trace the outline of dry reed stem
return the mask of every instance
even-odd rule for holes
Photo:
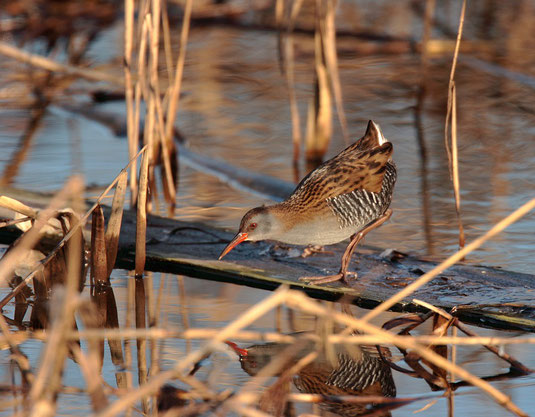
[[[87,385],[87,392],[91,400],[94,411],[99,411],[109,404],[103,388],[102,376],[100,372],[101,366],[95,353],[90,351],[89,356],[86,356],[78,345],[71,345],[71,349],[76,362],[79,366]]]
[[[464,258],[469,253],[478,248],[484,243],[491,238],[502,231],[507,227],[521,218],[535,207],[535,198],[526,203],[496,224],[488,231],[484,234],[476,239],[459,251],[452,255],[447,259],[420,277],[415,281],[376,307],[364,316],[363,320],[369,321],[388,309],[408,296],[413,293],[419,288],[426,284],[446,269]]]
[[[88,340],[100,340],[104,339],[115,340],[131,340],[139,338],[150,339],[161,339],[176,338],[188,340],[197,339],[212,339],[221,329],[204,329],[194,328],[183,331],[174,331],[161,328],[154,328],[145,330],[125,328],[112,330],[108,329],[97,330],[95,329],[70,332],[66,335],[67,340],[74,341],[83,339]],[[420,335],[422,336],[398,336],[402,339],[407,338],[422,344],[437,345],[444,344],[467,345],[512,345],[535,344],[535,337],[519,338],[509,338],[489,336],[465,337],[437,336]],[[232,335],[233,340],[243,341],[258,340],[266,342],[292,343],[297,340],[294,336],[276,333],[266,333],[251,331],[240,331]],[[362,345],[378,344],[382,343],[382,338],[374,335],[352,335],[334,334],[328,336],[327,341],[334,344],[351,344]],[[46,340],[48,335],[43,331],[20,331],[11,333],[12,342],[16,345],[22,344],[29,339]],[[319,342],[318,336],[310,334],[299,337]],[[8,342],[4,339],[0,338],[0,346]]]
[[[150,64],[150,77],[151,81],[154,81],[154,85],[158,84],[159,78],[158,72],[159,60],[160,32],[161,8],[161,0],[151,0],[151,15],[152,21],[150,43],[150,53],[151,57]]]
[[[143,90],[143,96],[146,103],[146,112],[143,136],[143,143],[148,146],[147,156],[148,154],[148,162],[147,184],[150,184],[152,195],[154,198],[155,188],[155,183],[153,185],[154,155],[155,111],[155,100],[153,91],[148,87],[146,81],[141,84],[145,87]],[[145,17],[145,21],[147,29],[147,33],[148,43],[147,47],[149,51],[148,75],[149,79],[149,87],[153,77],[157,77],[157,69],[158,63],[157,59],[158,53],[158,46],[157,39],[155,35],[156,31],[153,26],[154,19],[153,15],[148,13]],[[146,211],[151,212],[150,200]],[[138,199],[142,191],[138,190]],[[140,203],[139,199],[136,206],[139,208]],[[140,169],[140,177],[144,170]],[[158,19],[155,23],[159,23]],[[138,187],[141,189],[141,185]]]
[[[295,63],[293,39],[293,31],[296,19],[302,6],[303,0],[296,0],[293,2],[288,25],[285,46],[285,58],[286,66],[285,71],[289,97],[292,126],[293,154],[293,162],[294,166],[298,166],[302,138],[299,112],[297,104],[297,98],[295,86]]]
[[[146,58],[147,40],[149,33],[149,28],[151,24],[150,15],[145,15],[141,29],[141,33],[138,51],[138,81],[136,82],[134,96],[135,94],[134,115],[134,132],[131,145],[129,137],[129,149],[137,150],[139,142],[139,134],[141,111],[141,99],[142,93],[145,100],[148,100],[148,94],[145,79]],[[137,205],[138,188],[137,181],[137,170],[136,161],[134,161],[131,167],[130,177],[131,191],[131,209]]]
[[[253,379],[258,387],[269,378],[275,376],[280,372],[283,371],[277,381],[264,393],[252,392],[255,384],[251,384],[249,388],[244,387],[241,392],[236,395],[231,401],[243,404],[252,404],[262,400],[265,395],[269,395],[269,390],[282,384],[289,383],[294,375],[298,374],[302,369],[315,361],[318,357],[318,353],[314,351],[309,353],[295,362],[289,369],[281,369],[287,359],[292,354],[287,350],[294,349],[299,349],[299,342],[290,347],[279,355],[275,360],[270,361],[268,365],[263,368]],[[276,399],[273,398],[274,401],[282,401],[287,402],[288,391],[285,396],[287,398],[281,398],[279,393]]]
[[[288,358],[293,356],[303,347],[302,343],[304,339],[296,339],[294,343],[290,345],[259,371],[253,378],[249,379],[247,383],[243,385],[239,391],[229,402],[235,402],[243,404],[257,403],[262,394],[256,390],[270,378],[282,372],[284,374],[279,378],[290,377],[305,366],[313,362],[318,356],[317,352],[311,352],[303,357],[288,369],[281,368],[287,364]]]
[[[240,405],[242,404],[231,402],[233,403],[229,403],[230,408],[232,408],[237,414],[242,415],[249,417],[273,417],[272,414],[267,413],[251,407]],[[305,417],[305,415],[301,413],[300,417]]]
[[[162,23],[164,43],[164,48],[166,64],[167,69],[168,83],[171,84],[171,75],[173,72],[173,59],[172,55],[171,34],[167,7],[168,5],[168,0],[163,0],[164,3],[162,9]]]
[[[151,339],[164,339],[175,338],[187,340],[200,339],[212,339],[221,329],[194,328],[183,331],[175,331],[162,328],[140,329],[128,328],[126,326],[122,329],[92,329],[68,332],[65,336],[68,341],[87,340],[133,340],[138,338]],[[406,338],[422,344],[437,345],[445,344],[460,345],[512,345],[535,344],[535,337],[517,338],[509,338],[489,336],[464,337],[420,335],[422,336],[398,336],[402,339]],[[252,331],[239,331],[232,335],[232,340],[243,341],[256,341],[286,343],[294,343],[297,339],[290,335],[275,333],[267,333]],[[379,344],[383,342],[383,337],[372,335],[354,335],[334,334],[328,336],[327,342],[332,344],[355,345],[368,345]],[[11,342],[15,345],[19,345],[31,339],[46,341],[48,334],[44,331],[17,331],[10,334]],[[320,338],[316,335],[300,335],[301,338],[318,342]],[[10,342],[5,338],[0,337],[0,347]],[[4,317],[0,314],[0,320]]]
[[[156,109],[157,123],[159,133],[161,149],[160,154],[164,164],[164,171],[165,179],[162,178],[164,195],[168,204],[168,216],[171,217],[174,215],[176,192],[175,184],[173,177],[170,160],[170,151],[169,146],[173,146],[172,141],[168,142],[165,135],[165,124],[163,112],[160,100],[160,92],[158,84],[152,85],[152,91],[154,91],[154,97]]]
[[[135,322],[136,328],[146,329],[146,307],[145,284],[147,280],[141,279],[139,275],[136,275],[135,284]],[[137,353],[137,359],[138,381],[139,385],[145,384],[148,378],[146,353],[146,340],[142,338],[138,338],[136,341]],[[148,413],[149,405],[148,398],[144,397],[141,400],[144,413]]]
[[[226,326],[211,339],[210,343],[206,344],[200,351],[194,352],[187,356],[174,367],[179,371],[184,371],[187,367],[201,359],[206,353],[210,352],[222,342],[230,338],[234,333],[252,323],[260,317],[284,302],[287,297],[287,293],[290,291],[287,286],[282,286],[265,299],[251,307],[235,320]]]
[[[323,51],[325,55],[325,59],[331,85],[334,95],[337,112],[343,135],[346,146],[349,145],[350,141],[347,125],[347,121],[343,104],[343,98],[338,67],[336,41],[335,15],[336,11],[336,0],[326,0],[327,4],[322,34],[323,47]]]
[[[22,280],[20,284],[16,287],[6,296],[0,301],[0,309],[2,309],[14,296],[20,292],[35,275],[37,272],[41,271],[44,267],[74,234],[77,232],[78,228],[83,226],[93,211],[97,206],[103,200],[119,179],[122,172],[127,171],[131,163],[136,160],[138,156],[146,150],[146,145],[137,153],[121,171],[121,172],[101,194],[93,205],[84,215],[75,226],[69,230],[69,231],[40,264]],[[77,177],[72,177],[67,184],[73,183],[74,196],[78,193],[82,192],[76,188],[76,184],[80,181]],[[6,279],[5,268],[0,268],[0,286],[2,281]],[[2,266],[2,262],[6,256],[4,256],[0,262],[0,266]],[[52,207],[52,201],[49,207]],[[37,226],[34,223],[34,228]]]
[[[125,93],[127,116],[127,132],[129,156],[131,158],[137,153],[138,143],[138,135],[136,125],[134,98],[134,87],[132,77],[132,53],[134,41],[134,15],[135,9],[134,0],[125,0],[125,5],[124,18],[125,24],[124,43],[125,47],[124,58],[125,86]],[[136,164],[132,164],[130,179],[131,203],[132,207],[135,203],[135,197],[137,194],[137,189]]]
[[[186,369],[196,363],[208,353],[219,347],[222,342],[232,337],[234,333],[249,325],[262,316],[277,306],[283,303],[289,290],[287,287],[281,287],[265,299],[250,308],[242,315],[219,331],[213,338],[200,349],[189,354],[179,362],[175,364],[174,368],[160,373],[152,377],[149,382],[140,386],[137,390],[127,393],[117,401],[95,416],[96,417],[110,417],[114,416],[141,398],[153,394],[164,384],[170,379],[176,376],[184,373]]]
[[[103,285],[109,282],[109,277],[107,273],[108,269],[106,252],[105,231],[105,221],[103,212],[100,203],[93,212],[92,218],[91,239],[91,275],[92,283],[98,285]]]
[[[147,197],[146,212],[153,212],[153,205],[159,210],[159,205],[157,197],[157,192],[156,181],[154,171],[156,164],[156,155],[157,144],[155,136],[157,119],[156,108],[160,98],[156,94],[155,86],[159,83],[159,54],[161,7],[161,0],[150,0],[150,11],[151,24],[149,27],[149,49],[150,57],[149,61],[148,72],[149,79],[147,121],[147,126],[145,126],[144,139],[145,143],[149,145],[148,176],[147,194],[150,187],[151,193]],[[138,201],[138,209],[139,207],[139,199]]]
[[[450,314],[446,312],[446,311],[435,306],[425,301],[417,299],[413,299],[412,302],[417,305],[419,305],[426,308],[435,313],[440,315],[449,320],[452,320],[454,317]]]
[[[13,211],[24,215],[32,219],[37,219],[38,212],[32,208],[18,201],[7,196],[0,196],[0,206],[9,209]]]
[[[121,86],[124,85],[124,81],[121,77],[116,77],[107,73],[96,70],[86,69],[60,63],[39,55],[29,53],[0,41],[0,54],[4,55],[35,67],[41,68],[45,70],[83,78],[94,81],[102,81]]]
[[[142,31],[142,27],[144,23],[144,19],[148,16],[150,16],[150,12],[151,0],[140,0],[138,3],[138,10],[137,17],[138,15],[137,28],[136,33],[140,33]]]
[[[458,158],[457,135],[457,114],[456,91],[455,83],[452,81],[451,88],[451,136],[452,158],[453,184],[454,189],[455,205],[459,231],[459,247],[462,248],[465,246],[465,236],[461,216],[461,211],[460,204],[461,206],[460,185],[459,177]]]
[[[30,412],[30,416],[41,417],[51,416],[55,414],[55,408],[54,393],[58,391],[61,385],[60,380],[65,358],[67,353],[67,346],[64,336],[74,323],[74,311],[79,301],[75,287],[74,292],[67,288],[73,286],[67,285],[66,288],[60,287],[56,287],[51,299],[51,325],[49,329],[49,336],[43,352],[41,358],[39,369],[29,394]]]
[[[454,364],[457,363],[457,355],[458,351],[456,345],[452,345],[451,348],[451,360]],[[451,333],[452,337],[457,337],[458,333],[458,329],[455,326],[451,328]],[[455,380],[456,376],[454,372],[450,372],[449,375],[449,380],[450,382]]]
[[[184,277],[180,275],[177,278],[178,291],[180,315],[181,315],[183,328],[186,332],[190,329],[189,321],[189,312],[186,307],[187,303],[187,296],[185,287],[184,282]],[[191,350],[191,341],[187,338],[186,345],[186,353],[190,354]]]
[[[29,394],[32,406],[30,416],[40,417],[51,415],[55,410],[55,399],[61,386],[61,377],[67,352],[67,343],[65,336],[75,323],[74,316],[75,307],[79,304],[78,288],[80,276],[81,261],[80,257],[83,243],[83,239],[73,239],[70,243],[67,262],[67,274],[65,287],[55,287],[50,304],[51,308],[50,314],[51,318],[50,335],[47,341],[41,360],[41,364]],[[70,220],[70,231],[77,230],[80,222],[75,225]],[[73,196],[81,198],[81,191]],[[73,206],[82,206],[73,200]]]
[[[329,83],[329,78],[325,60],[324,44],[322,38],[320,16],[316,15],[315,48],[315,71],[316,79],[315,98],[309,106],[306,137],[306,160],[316,162],[322,159],[326,152],[332,135],[332,104],[331,89]],[[321,0],[316,0],[316,8],[319,8]]]
[[[129,278],[127,281],[127,303],[126,307],[124,325],[125,329],[129,331],[132,330],[137,331],[137,329],[132,329],[132,322],[133,312],[135,300],[135,294],[134,281],[131,276],[131,272],[129,272]],[[127,337],[124,341],[124,347],[125,369],[131,369],[132,365],[132,353],[131,340]],[[131,388],[133,385],[133,376],[131,372],[127,372],[127,380],[126,382],[127,388]],[[132,413],[132,408],[128,407],[125,411],[126,416],[129,417]],[[114,334],[117,330],[113,332]]]
[[[405,338],[391,334],[368,323],[340,313],[330,311],[300,293],[283,288],[278,290],[265,300],[250,309],[235,321],[229,324],[201,349],[191,354],[175,365],[174,369],[160,373],[152,378],[150,382],[141,386],[138,390],[127,394],[97,416],[101,417],[114,415],[140,398],[153,393],[170,378],[182,372],[217,347],[220,342],[234,336],[237,331],[253,322],[267,312],[284,302],[297,309],[311,313],[319,317],[325,317],[330,314],[333,320],[350,327],[354,330],[361,330],[382,337],[382,343],[390,343],[413,350],[423,358],[447,370],[453,370],[458,375],[469,383],[482,389],[494,398],[497,402],[520,416],[527,415],[510,402],[509,398],[485,382],[415,342],[413,338]]]
[[[17,224],[26,222],[34,219],[31,217],[22,217],[24,218],[20,218],[6,221],[0,221],[0,228],[9,227]]]
[[[26,254],[28,250],[34,247],[41,237],[40,231],[56,213],[59,208],[63,207],[68,198],[83,191],[83,182],[80,177],[76,176],[68,180],[62,189],[51,201],[47,208],[39,212],[36,220],[31,228],[27,231],[13,248],[3,256],[0,262],[0,285],[7,281],[16,267],[20,258]],[[0,308],[4,306],[3,301]]]
[[[447,111],[445,123],[445,142],[449,163],[450,175],[452,178],[454,190],[455,204],[459,230],[459,247],[463,249],[465,242],[464,231],[461,218],[460,207],[460,191],[458,167],[457,136],[456,101],[456,95],[454,78],[458,57],[464,22],[466,6],[466,0],[463,0],[454,54],[448,87],[448,94]],[[448,125],[451,120],[451,150],[448,138]]]
[[[457,61],[458,61],[458,57],[462,35],[465,16],[466,6],[466,0],[463,0],[461,12],[459,20],[459,24],[458,28],[456,41],[453,60],[449,79],[451,83],[454,79],[455,73]]]
[[[22,379],[23,384],[26,385],[32,383],[34,379],[34,376],[31,371],[31,366],[28,359],[22,352],[18,347],[19,344],[24,342],[17,337],[12,334],[7,323],[6,322],[4,316],[0,314],[0,330],[4,336],[4,341],[2,341],[2,345],[7,344],[10,350],[11,354],[11,359],[15,361],[21,373]]]
[[[426,308],[440,315],[453,323],[455,332],[451,337],[456,337],[457,333],[457,329],[459,329],[471,339],[481,339],[481,337],[475,332],[467,328],[463,323],[447,312],[431,304],[421,300],[414,299],[413,302]],[[526,373],[531,373],[535,371],[531,369],[519,362],[508,354],[487,343],[481,343],[485,348],[518,369]],[[454,363],[454,356],[456,345],[452,343],[452,360]]]
[[[191,18],[191,15],[193,0],[186,0],[179,47],[179,54],[177,60],[174,80],[168,102],[167,116],[167,120],[165,132],[165,140],[171,143],[173,136],[173,129],[179,102],[184,65]]]
[[[156,307],[156,300],[154,295],[153,274],[152,272],[147,271],[144,282],[146,293],[146,302],[147,304],[145,310],[148,323],[147,322],[148,328],[155,327],[158,325],[158,311]],[[150,364],[148,375],[156,375],[160,370],[160,353],[158,341],[157,339],[152,339],[149,344]],[[153,404],[157,404],[157,398],[153,396],[152,401]]]
[[[149,110],[149,117],[152,125],[156,124],[159,134],[161,149],[160,155],[163,161],[165,177],[164,186],[164,195],[167,200],[169,209],[169,215],[172,216],[174,212],[176,192],[171,169],[169,148],[172,146],[167,140],[165,132],[163,112],[161,108],[161,96],[159,86],[158,66],[159,58],[159,37],[161,13],[161,4],[160,0],[152,0],[152,23],[150,33],[150,50],[151,54],[150,67],[150,71]],[[153,170],[155,165],[156,153],[152,152],[149,164],[149,178],[151,178],[151,183],[154,179],[154,174]],[[148,141],[152,144],[151,148],[154,150],[158,147],[151,136]],[[150,129],[148,134],[153,135],[155,130]],[[154,191],[156,187],[151,187]]]
[[[283,20],[285,8],[285,0],[275,0],[275,24],[277,31],[277,48],[280,74],[284,74],[286,65],[285,60],[283,49],[283,36],[282,32]]]
[[[312,403],[321,403],[327,401],[335,401],[340,403],[357,404],[361,403],[368,404],[366,403],[383,404],[402,404],[434,398],[438,396],[442,397],[442,394],[433,394],[421,395],[414,397],[389,397],[370,395],[361,396],[353,395],[330,395],[310,393],[289,393],[288,399],[295,402]]]
[[[424,19],[424,27],[423,31],[421,53],[420,57],[422,70],[422,79],[425,80],[427,73],[429,58],[429,54],[428,45],[431,37],[431,33],[433,21],[433,17],[435,9],[436,4],[436,0],[426,0],[425,12]]]
[[[140,174],[137,204],[136,231],[135,265],[135,272],[136,276],[142,276],[145,267],[146,251],[146,230],[147,222],[146,215],[147,217],[146,208],[147,202],[148,178],[149,152],[145,152],[142,159],[142,163],[140,169]]]
[[[153,85],[153,91],[155,94],[156,113],[158,118],[158,124],[161,150],[160,154],[164,167],[164,175],[162,180],[164,196],[168,204],[168,216],[173,217],[176,204],[176,182],[172,170],[170,159],[172,155],[178,162],[176,155],[177,149],[174,144],[173,137],[174,122],[178,106],[178,101],[180,97],[180,89],[186,50],[188,31],[189,33],[189,17],[191,13],[191,4],[186,4],[186,16],[184,17],[182,37],[181,38],[181,47],[177,63],[177,70],[171,91],[167,91],[168,112],[165,118],[162,109],[162,104],[159,99],[161,96],[158,83]],[[171,116],[168,111],[174,111]],[[169,101],[174,99],[174,104]],[[167,119],[167,125],[164,123]],[[172,119],[170,124],[168,122]]]
[[[106,256],[107,262],[107,276],[110,276],[114,267],[117,255],[120,232],[124,207],[124,203],[127,185],[128,173],[124,171],[120,173],[113,199],[110,217],[108,223],[105,235]]]
[[[437,403],[438,401],[436,400],[432,400],[434,401],[431,401],[427,404],[414,412],[415,413],[419,413],[427,410]]]
[[[447,371],[453,372],[468,383],[479,388],[495,400],[498,404],[519,416],[527,416],[527,414],[513,403],[511,401],[510,397],[504,394],[487,382],[479,378],[457,365],[452,363],[443,357],[437,354],[431,350],[415,342],[410,338],[403,339],[369,323],[364,319],[357,319],[341,313],[330,311],[316,302],[311,300],[303,294],[295,291],[289,291],[286,297],[286,303],[302,311],[306,311],[319,317],[325,317],[329,315],[337,322],[345,325],[352,329],[385,337],[383,343],[390,343],[407,349],[411,349],[422,358]]]

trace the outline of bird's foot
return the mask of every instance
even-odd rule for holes
[[[304,249],[301,255],[302,258],[306,258],[315,254],[320,253],[322,253],[331,254],[335,252],[329,251],[325,251],[324,246],[318,245],[311,245],[313,246],[309,246]]]
[[[300,277],[299,280],[314,284],[322,284],[340,281],[346,285],[349,285],[349,279],[352,278],[354,279],[357,278],[357,273],[351,272],[340,272],[334,275],[322,276],[310,276]]]

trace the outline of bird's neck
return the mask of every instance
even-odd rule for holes
[[[269,213],[273,220],[273,231],[275,235],[285,234],[293,228],[299,223],[300,217],[295,214],[295,209],[291,203],[287,200],[280,203],[275,204],[267,207]]]

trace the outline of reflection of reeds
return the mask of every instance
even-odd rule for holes
[[[135,268],[136,276],[141,277],[145,268],[145,264],[146,224],[147,220],[146,205],[147,201],[148,179],[149,152],[144,152],[140,169],[139,190],[137,201],[136,239],[136,245]]]
[[[370,320],[405,298],[535,207],[535,200],[531,200],[480,237],[360,319],[335,311],[334,304],[324,306],[297,292],[282,288],[237,317],[222,329],[197,329],[189,327],[183,278],[179,277],[180,302],[184,331],[174,331],[158,327],[158,306],[152,294],[152,279],[129,279],[125,328],[119,328],[114,296],[92,290],[92,305],[80,298],[78,293],[81,259],[80,227],[93,212],[95,226],[92,235],[92,275],[99,284],[109,289],[109,278],[116,255],[128,172],[123,171],[89,211],[77,221],[73,217],[63,223],[63,240],[39,266],[40,271],[74,235],[74,246],[68,247],[66,281],[52,290],[51,314],[47,331],[11,331],[4,315],[0,315],[1,344],[7,344],[21,375],[22,387],[10,387],[28,394],[26,415],[52,415],[56,406],[55,399],[59,392],[70,391],[61,385],[66,356],[71,355],[80,367],[94,411],[99,416],[115,416],[143,400],[144,412],[151,413],[149,398],[170,381],[178,379],[192,388],[184,397],[189,403],[187,411],[213,411],[220,414],[231,411],[253,416],[265,415],[256,407],[259,398],[266,409],[281,412],[272,406],[278,398],[285,401],[402,403],[403,399],[345,396],[333,398],[315,394],[288,394],[288,381],[321,352],[332,359],[335,343],[350,346],[385,344],[405,349],[411,355],[407,360],[416,368],[428,363],[435,372],[429,379],[444,389],[453,389],[453,377],[477,386],[502,406],[519,416],[527,415],[505,395],[482,379],[470,373],[444,355],[444,347],[435,352],[431,346],[482,345],[523,372],[532,371],[491,345],[506,344],[535,343],[534,337],[523,339],[480,337],[472,333],[464,338],[447,336],[446,329],[455,320],[451,315],[423,302],[416,301],[440,317],[433,335],[403,336],[370,324]],[[138,144],[141,97],[148,103],[148,115],[144,140],[151,150],[143,155],[138,192],[136,175],[131,175],[132,193],[137,200],[139,230],[136,239],[136,275],[142,276],[145,266],[145,233],[148,184],[155,178],[150,172],[158,158],[154,150],[161,146],[167,202],[174,204],[171,134],[179,96],[192,6],[192,0],[186,2],[179,55],[173,70],[165,13],[163,19],[163,34],[168,70],[174,71],[173,86],[163,101],[159,92],[158,66],[160,11],[165,11],[158,0],[141,2],[136,36],[134,17],[134,2],[127,0],[125,4],[125,79],[131,164],[134,174]],[[279,371],[284,357],[274,362],[233,395],[228,391],[218,392],[213,387],[191,375],[193,367],[202,367],[202,361],[214,352],[225,349],[226,339],[268,341],[290,343],[293,349],[305,340],[313,340],[318,349],[284,370],[276,384],[261,393],[253,391]],[[83,194],[81,182],[76,178],[71,180],[46,209],[40,212],[0,196],[0,204],[19,212],[34,224],[0,262],[0,282],[6,282],[20,257],[25,255],[40,238],[39,232],[72,197]],[[333,41],[334,1],[327,1],[326,21],[320,22],[316,44],[316,71],[318,75],[318,97],[324,97],[331,88],[339,107],[342,99],[332,78],[337,78]],[[316,318],[320,333],[301,336],[243,330],[267,313],[277,310],[277,327],[281,327],[281,309],[286,309],[290,318],[296,312],[306,312]],[[121,344],[112,342],[124,341],[126,368],[133,367],[131,341],[136,339],[140,388],[132,388],[131,373],[116,374],[119,399],[114,399],[109,388],[104,385],[100,372],[103,342],[107,337],[115,364],[121,364]],[[463,18],[461,22],[450,82],[446,139],[451,125],[451,160],[458,216],[460,220],[459,181],[457,163],[456,101],[454,76]],[[176,358],[175,364],[166,370],[159,370],[158,341],[170,338],[183,338],[188,342],[186,355]],[[44,340],[43,359],[34,371],[19,345],[29,338]],[[99,204],[114,184],[117,184],[111,216],[104,234],[104,220]],[[331,106],[330,97],[318,103],[313,120],[323,123],[332,116],[319,108]],[[36,270],[23,279],[20,285],[0,302],[2,308],[36,276]],[[70,68],[47,66],[73,74],[97,78],[101,75],[93,71],[90,75]],[[80,313],[85,330],[75,330],[74,312]],[[291,28],[301,1],[293,2],[289,24]],[[132,73],[135,39],[138,46],[137,72]],[[189,343],[194,339],[207,341],[200,349],[192,350]],[[292,52],[287,52],[287,73],[293,74]],[[85,340],[90,348],[87,354],[73,341]],[[151,363],[149,368],[145,344],[151,340]],[[447,370],[451,374],[450,381],[440,382]],[[277,16],[280,20],[282,0],[278,0]],[[146,322],[147,304],[149,309],[149,327]],[[463,324],[457,322],[456,326],[463,332]],[[345,329],[337,334],[336,326]],[[292,42],[289,36],[286,45]]]
[[[71,76],[79,77],[94,81],[103,81],[108,82],[114,85],[123,85],[123,79],[115,76],[111,74],[93,69],[87,69],[57,62],[37,54],[33,54],[12,46],[4,42],[0,42],[0,54],[4,55],[36,67],[59,74],[63,74]]]

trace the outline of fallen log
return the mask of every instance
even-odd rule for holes
[[[343,243],[328,248],[333,252],[320,253],[306,258],[300,257],[303,248],[277,245],[268,242],[246,243],[239,246],[222,261],[217,260],[218,255],[234,234],[202,224],[186,222],[149,215],[147,234],[147,270],[179,274],[203,279],[221,281],[270,290],[284,284],[303,291],[315,298],[334,301],[342,299],[364,308],[373,308],[419,276],[434,267],[436,263],[393,251],[386,251],[366,246],[360,247],[351,267],[360,275],[348,288],[338,283],[320,286],[306,284],[299,281],[299,277],[336,272],[339,265],[339,259],[345,247]],[[452,313],[463,321],[486,327],[503,329],[535,331],[535,306],[533,302],[533,294],[535,290],[535,276],[476,265],[460,264],[451,267],[408,299],[393,306],[392,310],[411,312],[425,311],[422,307],[411,302],[412,298],[418,298]],[[135,251],[135,212],[125,210],[121,230],[116,268],[132,269]],[[0,189],[0,193],[17,199],[33,207],[43,206],[51,196],[13,189]],[[6,244],[13,242],[21,233],[15,226],[0,228],[0,242]],[[104,208],[108,218],[110,209]],[[0,218],[7,214],[0,212]]]

